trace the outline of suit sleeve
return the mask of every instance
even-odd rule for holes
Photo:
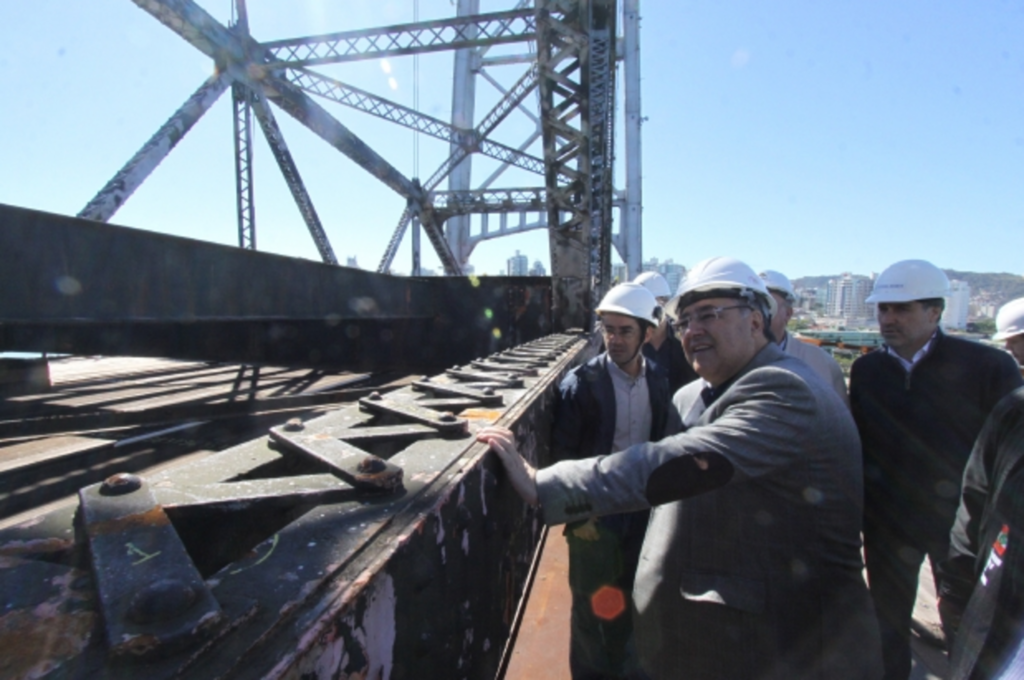
[[[828,369],[830,374],[833,387],[848,408],[850,407],[850,399],[847,390],[846,382],[841,368],[834,358],[829,357],[828,364]]]
[[[608,456],[558,463],[537,473],[538,492],[548,524],[558,524],[588,516],[639,510],[705,493],[729,484],[766,475],[795,462],[802,454],[802,442],[816,415],[816,401],[806,384],[789,371],[763,367],[748,374],[712,406],[720,413],[711,423],[694,427],[656,443],[641,444]]]
[[[987,420],[976,442],[965,468],[960,505],[950,535],[950,546],[948,556],[940,565],[938,572],[939,594],[945,602],[961,609],[966,605],[974,586],[977,557],[981,550],[979,545],[981,523],[989,493],[998,445],[998,423],[1002,409],[996,409]]]
[[[992,366],[989,383],[990,389],[988,402],[985,406],[986,410],[986,415],[994,409],[996,404],[1004,397],[1024,384],[1019,367],[1011,355],[1004,352],[998,352],[997,357]]]
[[[581,398],[580,391],[586,387],[578,375],[568,377],[561,383],[557,392],[553,416],[552,437],[552,459],[556,461],[569,460],[579,458],[582,444],[582,431],[584,419],[581,410]]]

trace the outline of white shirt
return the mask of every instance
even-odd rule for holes
[[[896,358],[903,367],[905,371],[909,373],[912,369],[927,353],[937,333],[937,330],[919,351],[915,353],[909,361],[905,359],[897,353],[890,347],[886,344],[885,348],[888,354]]]
[[[633,445],[649,441],[652,423],[649,389],[646,383],[646,363],[640,353],[640,370],[636,378],[629,375],[609,359],[607,365],[613,388],[616,408],[615,425],[612,447],[612,451],[622,451]]]

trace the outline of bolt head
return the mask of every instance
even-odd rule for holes
[[[382,396],[379,392],[375,391],[369,395],[369,399],[374,401],[378,401],[382,400]]]
[[[359,462],[358,467],[359,472],[366,474],[370,474],[382,472],[386,467],[385,461],[375,456],[368,456]]]
[[[299,431],[303,430],[305,426],[301,418],[295,417],[297,418],[292,418],[287,421],[284,427],[285,430],[290,431]]]
[[[118,473],[105,479],[100,488],[100,494],[107,496],[115,496],[124,495],[138,490],[142,485],[142,479],[136,475],[128,473]]]
[[[440,422],[453,422],[456,420],[456,416],[450,412],[444,412],[439,417]]]
[[[137,623],[150,623],[169,620],[183,613],[192,607],[198,598],[198,594],[192,586],[178,579],[169,578],[157,580],[132,596],[126,615],[131,620]]]

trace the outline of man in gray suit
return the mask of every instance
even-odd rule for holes
[[[849,401],[844,375],[835,359],[819,347],[795,339],[788,333],[787,325],[794,314],[793,304],[798,300],[790,280],[780,272],[772,270],[766,270],[760,273],[769,292],[776,301],[777,311],[773,316],[770,327],[775,340],[783,351],[802,360],[810,366],[826,383],[830,384],[843,401],[848,407]]]
[[[878,633],[861,570],[860,544],[862,484],[859,438],[849,412],[835,392],[804,363],[783,353],[770,337],[768,326],[775,303],[761,280],[747,265],[730,258],[713,258],[694,266],[677,296],[668,305],[689,360],[701,378],[675,394],[668,438],[602,457],[562,462],[536,471],[518,454],[513,432],[492,426],[477,435],[498,453],[516,490],[530,503],[541,505],[546,523],[555,524],[616,512],[653,508],[634,587],[635,632],[642,669],[652,678],[787,680],[797,678],[873,680],[881,675]]]

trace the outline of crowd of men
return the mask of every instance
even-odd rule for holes
[[[788,278],[776,271],[756,272],[734,258],[716,257],[695,265],[674,295],[660,275],[649,274],[611,289],[596,310],[606,351],[570,372],[560,387],[552,440],[555,465],[536,470],[519,455],[512,432],[491,426],[477,435],[498,454],[516,491],[552,525],[565,524],[573,598],[570,663],[573,679],[907,679],[911,671],[910,633],[919,570],[926,555],[931,560],[954,677],[991,680],[1024,677],[1024,548],[1016,542],[1024,530],[1024,384],[1015,357],[1024,359],[1024,298],[1006,305],[997,319],[998,335],[1012,353],[945,334],[939,326],[950,284],[940,269],[921,259],[894,263],[877,278],[868,302],[875,303],[884,346],[854,361],[848,390],[837,363],[825,351],[794,338],[786,330],[796,297]]]

